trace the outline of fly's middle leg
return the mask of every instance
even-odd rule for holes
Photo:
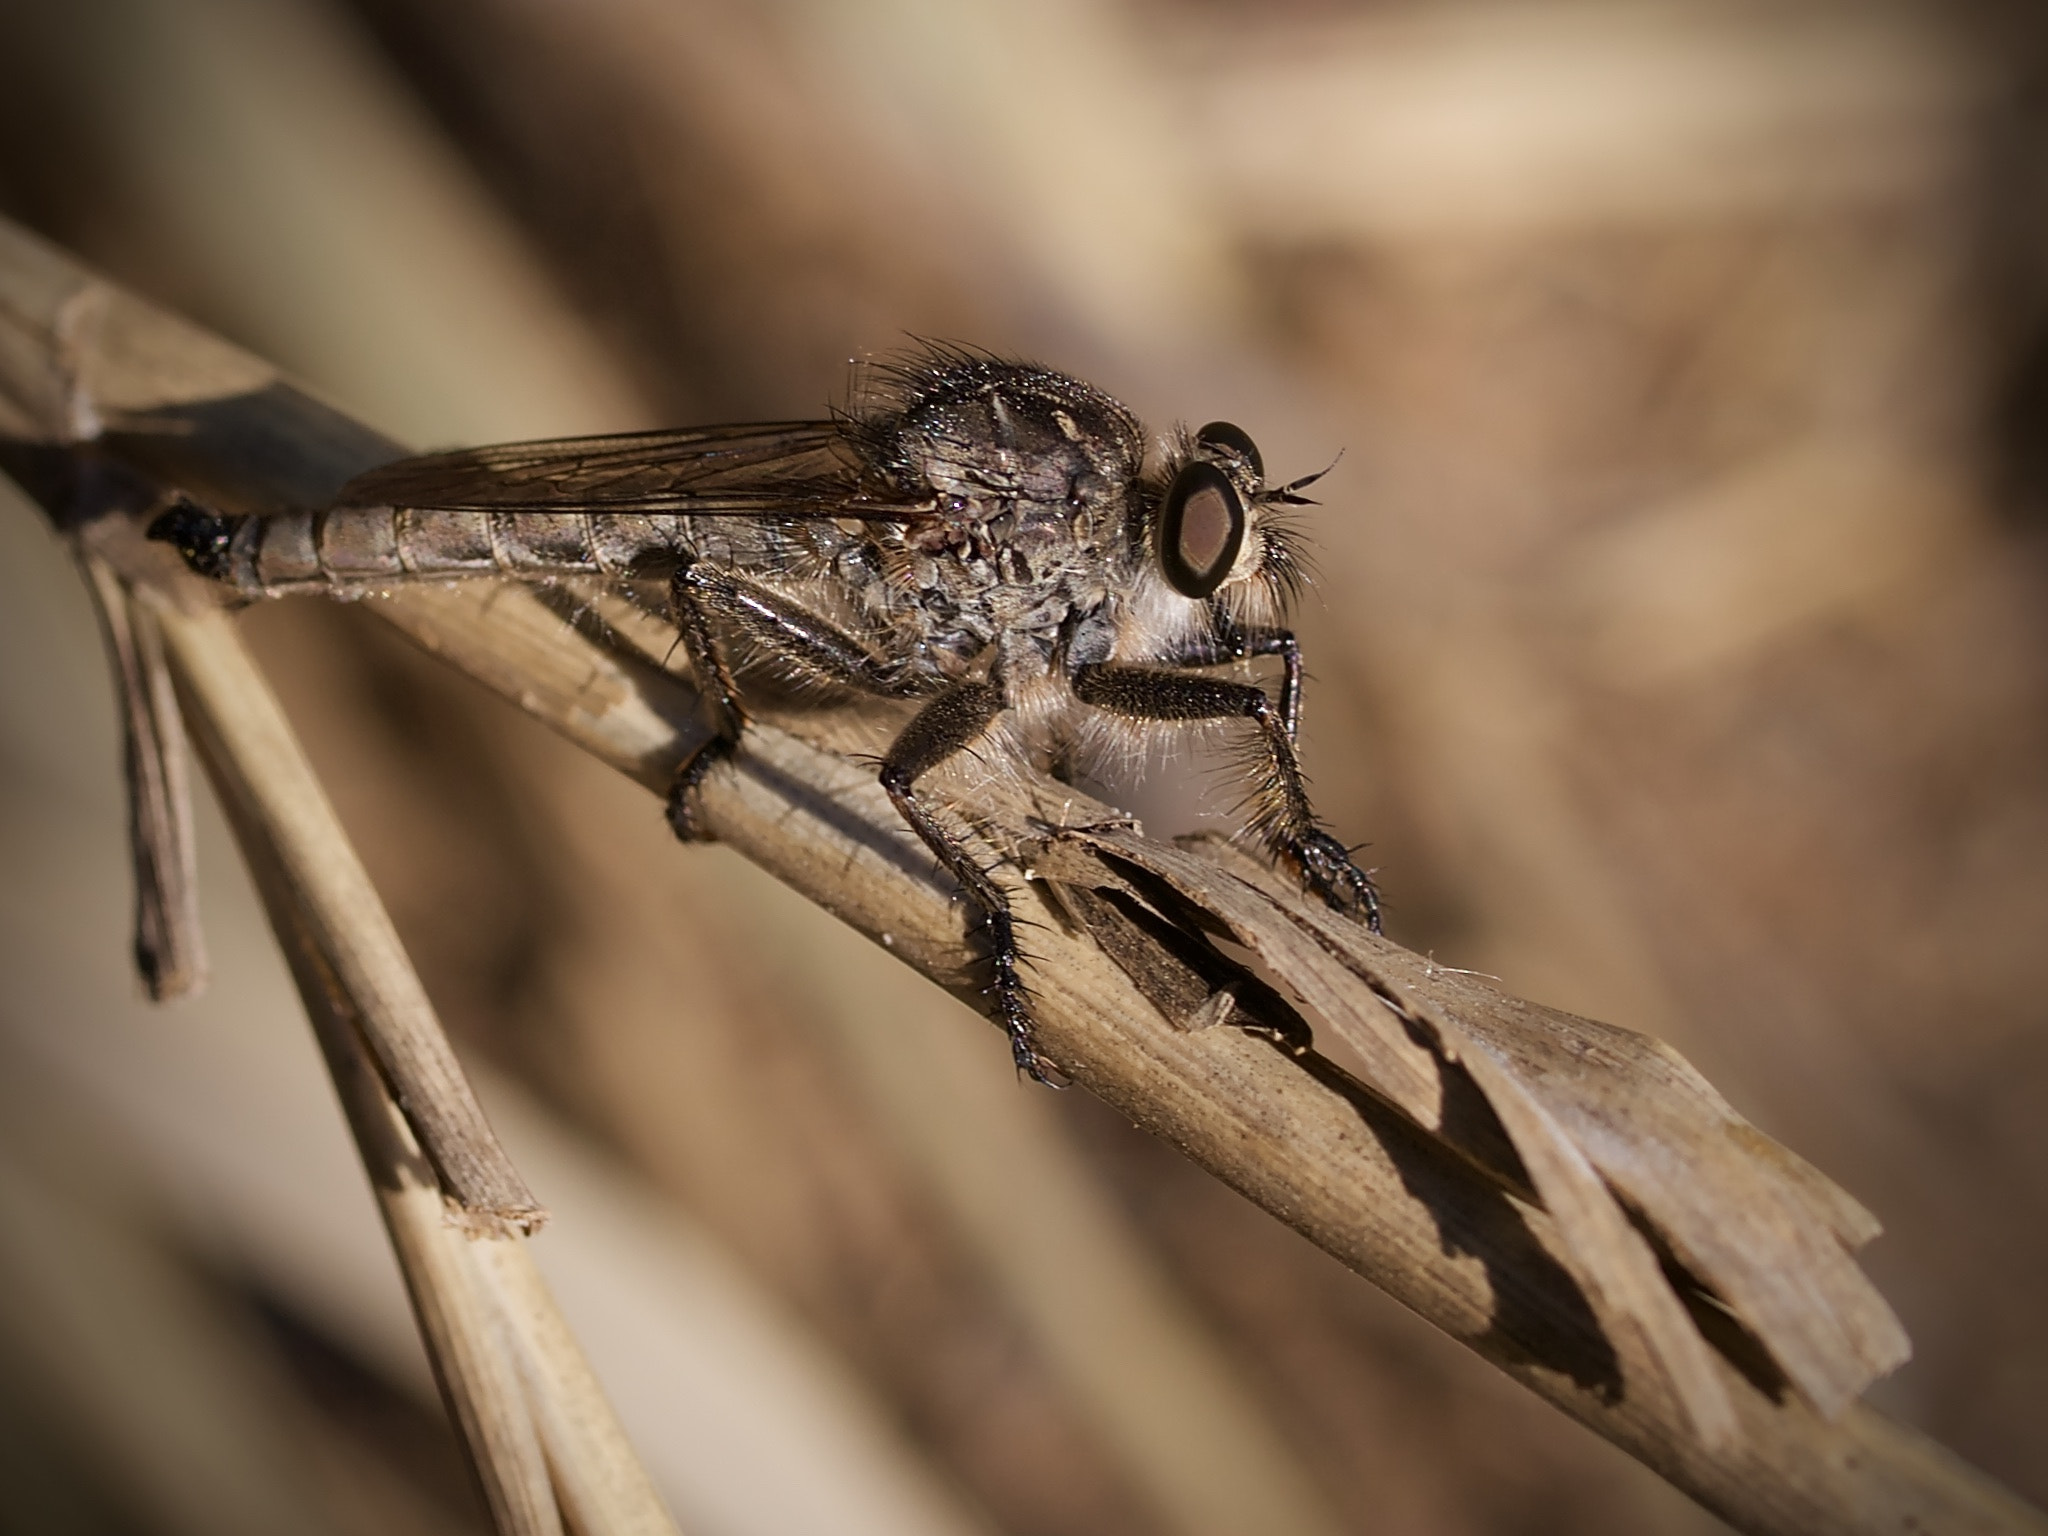
[[[1266,771],[1255,788],[1250,828],[1310,890],[1333,907],[1360,916],[1375,933],[1380,931],[1379,897],[1370,877],[1353,863],[1346,849],[1317,824],[1285,713],[1258,686],[1150,668],[1098,664],[1081,668],[1073,679],[1076,694],[1084,703],[1127,718],[1188,721],[1248,718],[1259,730]]]
[[[901,815],[958,883],[979,913],[993,978],[988,992],[997,1021],[1008,1034],[1017,1068],[1039,1082],[1051,1081],[1052,1066],[1036,1049],[1012,911],[1005,893],[959,838],[940,824],[915,791],[915,781],[975,741],[1002,710],[1002,693],[993,683],[968,681],[932,699],[905,727],[884,758],[880,782]]]

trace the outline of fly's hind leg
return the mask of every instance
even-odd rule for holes
[[[695,790],[712,769],[733,757],[746,723],[727,660],[713,632],[710,608],[700,575],[702,563],[692,561],[679,567],[670,582],[670,608],[699,685],[715,715],[715,734],[684,759],[673,776],[667,798],[667,818],[677,837],[685,841],[711,841],[695,814]]]
[[[885,756],[880,781],[901,815],[958,883],[979,914],[993,976],[988,992],[997,1021],[1008,1035],[1018,1069],[1039,1082],[1051,1081],[1051,1066],[1035,1047],[1013,916],[1005,893],[962,841],[939,823],[915,792],[916,781],[976,740],[1002,710],[1002,695],[993,683],[967,681],[932,699],[905,727]]]
[[[1360,916],[1375,933],[1380,931],[1380,899],[1370,877],[1353,863],[1346,849],[1316,823],[1285,713],[1258,686],[1149,668],[1099,664],[1082,667],[1073,679],[1076,694],[1084,703],[1127,718],[1187,721],[1249,718],[1259,729],[1267,769],[1256,789],[1250,828],[1309,889],[1333,907]]]
[[[786,661],[793,670],[872,694],[904,698],[918,689],[838,627],[785,596],[713,563],[693,560],[680,566],[670,582],[671,611],[700,684],[716,715],[716,733],[678,766],[668,794],[668,819],[677,836],[686,841],[708,840],[694,807],[696,789],[714,768],[733,757],[747,722],[724,651],[713,628],[720,624]]]

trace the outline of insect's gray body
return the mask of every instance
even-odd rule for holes
[[[1168,437],[1148,464],[1146,436],[1133,416],[1105,393],[1048,369],[942,350],[893,371],[894,393],[836,420],[507,445],[402,461],[357,478],[329,508],[226,520],[193,508],[167,514],[151,531],[177,544],[194,567],[258,598],[311,589],[352,596],[419,579],[592,577],[635,586],[665,582],[669,609],[719,719],[719,736],[679,771],[670,809],[678,833],[697,837],[694,788],[739,745],[746,721],[731,662],[757,656],[792,676],[923,703],[883,759],[882,787],[982,913],[995,971],[992,999],[1024,1069],[1040,1074],[1006,896],[914,787],[917,780],[999,725],[1026,750],[1066,741],[1078,716],[1137,724],[1239,719],[1254,725],[1266,767],[1250,794],[1250,830],[1325,900],[1377,922],[1373,886],[1313,818],[1293,747],[1301,679],[1297,647],[1281,623],[1294,567],[1275,521],[1305,482],[1270,489],[1252,440],[1225,422]],[[1262,689],[1195,671],[1256,656],[1283,657],[1286,682],[1277,706]]]
[[[687,518],[585,513],[529,514],[349,506],[318,510],[295,510],[241,523],[231,540],[224,577],[246,596],[266,599],[308,591],[355,597],[416,579],[448,580],[497,575],[526,578],[584,575],[626,579],[648,549],[680,547]]]
[[[1109,659],[1132,604],[1117,601],[1143,588],[1139,494],[1145,444],[1139,424],[1113,399],[1083,384],[1045,371],[982,367],[909,398],[898,412],[851,422],[834,455],[842,479],[886,505],[919,507],[916,520],[870,521],[806,517],[510,511],[348,504],[246,520],[234,531],[223,576],[251,598],[315,591],[351,597],[416,580],[585,576],[624,582],[664,581],[682,561],[699,561],[746,574],[819,611],[861,639],[902,678],[906,692],[928,692],[981,668],[1002,681],[1012,706],[1024,706],[1041,680],[1078,665]]]

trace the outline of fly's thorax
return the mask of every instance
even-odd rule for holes
[[[872,414],[862,423],[877,458],[912,491],[928,491],[939,514],[918,531],[934,547],[1043,541],[1060,538],[1098,545],[1114,527],[1142,465],[1144,440],[1135,419],[1111,397],[1079,381],[1033,366],[980,357],[940,355],[894,374],[898,397],[889,409]]]
[[[898,634],[917,639],[956,667],[1000,644],[1014,649],[1013,671],[1034,655],[1041,669],[1049,664],[1071,612],[1104,584],[1104,568],[1118,559],[1145,443],[1139,425],[1122,406],[1094,387],[1035,366],[940,349],[879,373],[888,390],[857,408],[850,427],[873,474],[904,499],[930,506],[932,512],[878,538],[879,578],[873,589]]]
[[[1121,556],[1117,544],[1103,549],[1079,540],[1068,522],[1032,515],[1036,509],[1020,505],[1011,511],[1016,522],[996,524],[1008,537],[973,538],[940,545],[915,530],[879,548],[880,577],[870,588],[870,608],[902,637],[942,654],[949,669],[994,647],[1005,648],[1013,672],[1050,667],[1078,613],[1103,604]]]

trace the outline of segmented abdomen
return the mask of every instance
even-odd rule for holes
[[[365,592],[413,580],[445,580],[492,574],[517,576],[585,574],[614,577],[645,568],[649,558],[678,546],[683,518],[613,514],[468,512],[346,507],[315,511],[293,511],[243,519],[230,538],[224,575],[249,596],[268,597],[309,590]]]

